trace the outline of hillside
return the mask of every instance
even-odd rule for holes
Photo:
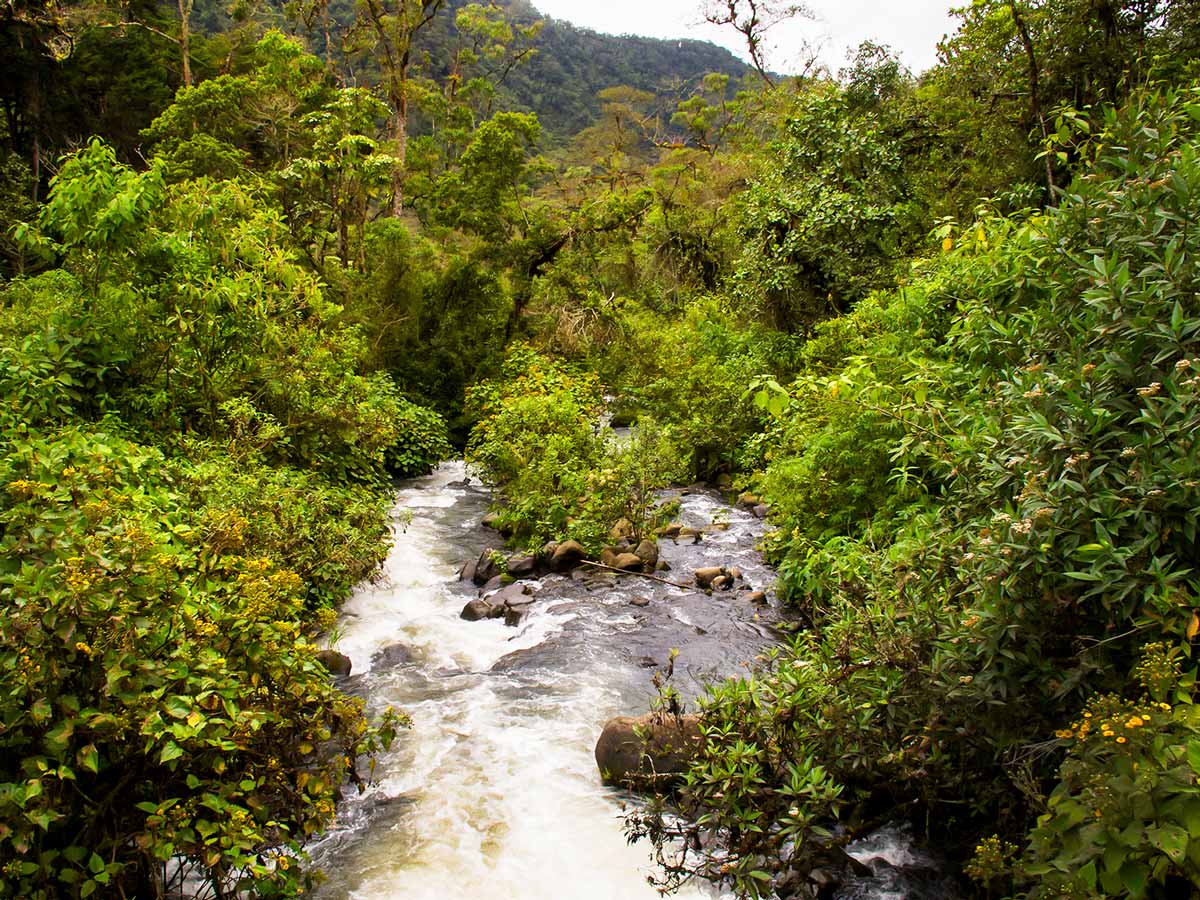
[[[748,73],[749,68],[728,51],[709,42],[694,40],[664,40],[630,35],[616,36],[601,34],[561,20],[547,19],[535,45],[538,54],[511,75],[508,86],[517,105],[536,113],[548,132],[566,136],[586,128],[600,110],[596,95],[601,90],[618,84],[656,93],[685,94],[679,88],[692,89],[706,73],[717,72],[730,75],[735,81]]]

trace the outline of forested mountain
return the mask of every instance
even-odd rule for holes
[[[787,639],[700,698],[688,771],[628,817],[630,832],[654,845],[665,887],[700,877],[746,898],[820,896],[834,849],[890,818],[940,848],[968,896],[1173,898],[1200,891],[1200,578],[1200,5],[1194,0],[979,0],[962,9],[934,70],[914,79],[882,45],[864,44],[840,75],[736,84],[741,68],[698,45],[604,38],[554,22],[532,30],[529,9],[415,0],[233,5],[14,0],[1,5],[0,328],[0,897],[299,897],[314,883],[304,850],[408,721],[401,709],[377,713],[333,684],[336,609],[387,552],[395,484],[462,452],[496,497],[492,520],[515,552],[605,565],[669,528],[654,491],[703,479],[765,512]],[[629,442],[612,441],[597,423],[606,405],[639,426]],[[664,717],[680,714],[669,665],[658,676]]]
[[[544,19],[544,25],[533,44],[537,54],[527,64],[516,69],[505,85],[517,107],[534,112],[549,132],[563,137],[573,135],[591,124],[600,113],[599,92],[610,87],[625,86],[665,96],[669,108],[692,93],[707,73],[728,74],[736,83],[748,73],[748,67],[727,50],[707,42],[694,40],[664,40],[633,35],[615,36],[600,34],[560,20]]]

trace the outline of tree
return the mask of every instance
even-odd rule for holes
[[[775,0],[706,0],[704,11],[705,20],[714,25],[731,27],[743,36],[753,66],[768,87],[774,87],[774,82],[767,68],[766,49],[763,43],[767,31],[780,23],[796,17],[813,18],[812,12],[803,4],[780,3]]]
[[[410,92],[410,75],[416,39],[420,32],[432,23],[445,4],[446,0],[357,0],[356,8],[357,14],[356,33],[361,42],[357,49],[381,54],[379,60],[383,68],[384,89],[391,111],[390,131],[396,163],[392,178],[391,214],[397,217],[404,209],[404,180],[407,150]]]

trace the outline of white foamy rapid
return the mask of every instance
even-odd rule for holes
[[[659,895],[644,879],[651,866],[646,845],[628,845],[623,835],[618,795],[601,786],[593,756],[593,745],[606,718],[629,710],[629,673],[578,638],[557,641],[580,616],[627,616],[627,601],[596,597],[593,614],[540,602],[520,628],[506,628],[502,621],[467,622],[458,617],[466,599],[457,580],[458,565],[481,550],[479,518],[486,506],[486,494],[462,483],[466,473],[461,463],[450,463],[399,492],[394,545],[378,583],[362,587],[343,609],[336,648],[349,656],[360,679],[349,687],[367,698],[371,711],[391,704],[411,715],[414,725],[379,762],[371,788],[343,804],[339,826],[313,848],[315,860],[329,878],[317,894],[325,900],[439,900],[505,898],[524,900],[649,900]],[[372,662],[380,651],[402,643],[401,664]],[[503,658],[522,649],[534,654],[522,665],[492,667]],[[399,511],[412,513],[405,525]]]

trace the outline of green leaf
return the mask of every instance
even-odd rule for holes
[[[160,755],[160,763],[166,763],[183,756],[184,752],[175,742],[168,742],[164,747]]]
[[[1122,865],[1120,871],[1121,878],[1131,898],[1137,898],[1144,895],[1147,881],[1147,870],[1143,864],[1134,860],[1129,860]]]
[[[94,773],[98,773],[99,763],[99,755],[97,749],[94,744],[89,744],[80,751],[77,757],[79,764],[84,768]]]

